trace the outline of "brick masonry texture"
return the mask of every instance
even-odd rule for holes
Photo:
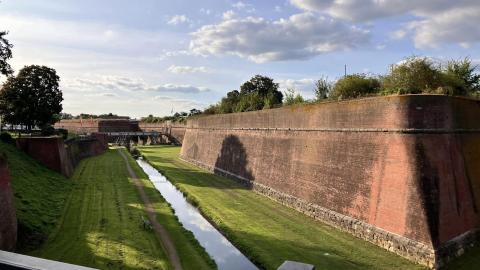
[[[71,140],[65,143],[61,137],[54,136],[52,137],[29,137],[19,138],[16,140],[17,148],[21,150],[38,161],[45,166],[53,170],[58,172],[67,177],[71,177],[73,175],[74,169],[81,159],[92,156],[95,156],[104,153],[108,147],[108,140],[106,135],[97,133],[93,133],[90,138]]]
[[[480,201],[480,148],[480,101],[434,95],[409,95],[369,98],[365,99],[290,107],[253,112],[202,117],[189,120],[181,152],[183,159],[243,182],[254,190],[311,216],[412,260],[433,267],[439,267],[451,258],[459,255],[476,242],[480,220],[478,213]]]
[[[8,167],[7,162],[4,157],[0,157],[0,250],[13,251],[15,247],[17,235],[17,222],[12,189],[11,186],[11,182],[10,173]]]
[[[62,128],[67,130],[72,133],[84,133],[107,132],[133,132],[140,131],[139,126],[139,122],[135,120],[121,119],[73,119],[71,120],[62,120],[55,124],[55,128]]]

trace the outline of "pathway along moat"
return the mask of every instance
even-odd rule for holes
[[[257,269],[257,267],[252,263],[235,247],[213,226],[201,215],[197,208],[190,204],[185,198],[182,193],[159,172],[149,164],[142,159],[138,159],[137,162],[144,172],[148,175],[150,180],[165,199],[171,206],[175,210],[175,214],[186,229],[191,231],[200,244],[215,261],[219,269],[237,270],[242,270]]]

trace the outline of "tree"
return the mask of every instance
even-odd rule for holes
[[[0,74],[7,76],[11,75],[13,72],[13,70],[7,61],[12,58],[12,54],[11,49],[13,47],[5,37],[6,34],[7,36],[7,32],[3,31],[4,32],[0,31]]]
[[[260,110],[266,108],[271,108],[278,104],[282,104],[283,99],[283,95],[278,89],[278,84],[274,82],[271,78],[264,76],[256,75],[248,81],[241,85],[240,90],[240,100],[235,111],[239,112],[244,111],[249,111]]]
[[[4,120],[8,123],[25,125],[30,131],[35,125],[42,128],[52,124],[58,119],[62,109],[61,103],[63,99],[61,90],[59,88],[59,77],[54,69],[43,66],[31,65],[33,66],[26,66],[20,70],[16,77],[9,77],[0,92],[0,114],[4,115]]]
[[[304,98],[298,93],[296,93],[295,89],[291,88],[288,88],[285,92],[285,97],[284,102],[283,104],[287,106],[290,105],[296,104],[300,104],[305,102]]]
[[[202,113],[202,111],[195,108],[193,109],[191,109],[189,115],[189,116],[193,116],[198,115]]]
[[[219,113],[231,113],[236,111],[236,109],[237,105],[240,100],[240,95],[239,91],[235,90],[231,90],[233,91],[228,92],[226,97],[222,98],[222,99],[219,104],[218,109]]]
[[[380,81],[375,78],[366,76],[365,74],[355,74],[351,75],[348,75],[338,80],[335,84],[332,91],[330,96],[335,99],[356,98],[367,95],[374,94],[378,92],[380,88]]]
[[[332,84],[329,82],[328,82],[327,78],[322,77],[315,82],[315,87],[314,91],[316,100],[319,101],[327,98],[332,89]]]

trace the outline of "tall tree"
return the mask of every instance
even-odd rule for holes
[[[13,72],[13,70],[7,61],[11,58],[12,58],[12,53],[11,48],[13,47],[5,37],[7,33],[8,32],[2,31],[0,31],[0,74],[7,76],[11,75]]]
[[[240,100],[238,105],[235,111],[249,111],[260,110],[264,108],[270,108],[282,103],[283,98],[283,94],[278,89],[278,84],[274,82],[271,78],[264,76],[256,75],[248,81],[241,85],[240,90]]]
[[[63,99],[61,90],[59,88],[59,77],[54,69],[43,66],[31,65],[33,66],[26,66],[20,70],[16,77],[9,77],[0,92],[0,112],[4,117],[5,121],[12,124],[21,124],[27,126],[28,129],[37,126],[42,128],[52,124],[59,118],[58,115],[62,112],[62,107],[61,103]]]

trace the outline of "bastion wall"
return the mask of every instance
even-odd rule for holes
[[[452,258],[459,255],[476,242],[480,220],[480,165],[480,102],[475,100],[434,95],[408,95],[369,98],[356,100],[287,107],[253,112],[208,116],[188,120],[180,158],[237,180],[254,190],[313,217],[387,249],[411,260],[433,267],[439,267]]]
[[[0,157],[0,250],[14,251],[15,246],[17,237],[17,222],[12,188],[11,185],[11,180],[10,173],[8,167],[7,162],[4,157]]]
[[[107,136],[103,134],[93,133],[90,137],[65,141],[60,137],[56,136],[48,137],[28,137],[18,138],[16,141],[18,148],[32,157],[48,168],[58,172],[67,177],[71,177],[73,174],[75,166],[84,158],[101,154],[105,152],[108,148],[108,141]]]

